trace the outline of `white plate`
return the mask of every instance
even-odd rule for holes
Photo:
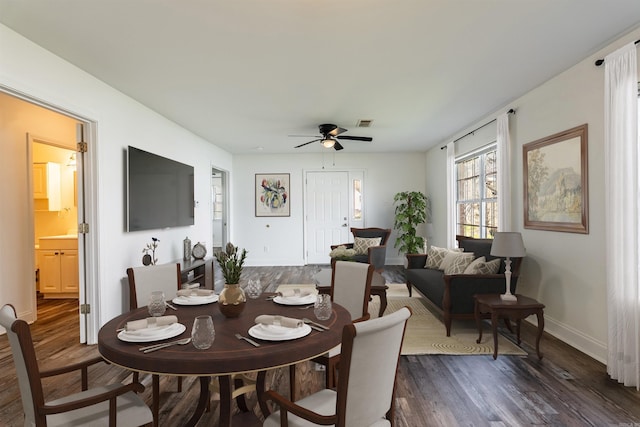
[[[128,342],[146,342],[157,341],[175,337],[183,333],[186,329],[185,325],[179,323],[175,323],[167,326],[148,328],[136,331],[121,331],[117,336],[120,340]]]
[[[247,331],[249,335],[255,338],[270,341],[281,341],[297,339],[308,335],[311,331],[311,327],[304,323],[302,327],[292,328],[274,325],[268,325],[256,324]]]
[[[210,296],[180,296],[173,298],[172,302],[179,305],[203,305],[217,302],[220,295],[214,294]]]
[[[289,297],[277,296],[272,300],[276,303],[283,305],[306,305],[315,303],[317,296],[316,294],[310,294],[303,297]]]

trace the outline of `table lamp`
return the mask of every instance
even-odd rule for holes
[[[511,261],[510,257],[524,257],[526,254],[522,238],[521,233],[517,232],[495,232],[494,239],[491,248],[490,254],[493,256],[502,257],[506,257],[505,264],[506,292],[501,295],[501,299],[507,301],[515,301],[518,299],[510,292],[511,274]]]

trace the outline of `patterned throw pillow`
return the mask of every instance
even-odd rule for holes
[[[475,257],[474,253],[470,252],[449,252],[445,257],[441,265],[441,269],[444,270],[444,274],[448,275],[455,274],[462,274],[465,270],[468,265],[473,261]]]
[[[462,252],[462,249],[457,248],[455,249],[449,249],[432,246],[429,249],[427,256],[427,262],[424,268],[434,269],[438,269],[442,270],[441,264],[448,252],[452,252],[457,253]]]
[[[356,252],[357,255],[368,255],[368,247],[379,246],[381,242],[381,237],[375,238],[370,238],[354,237],[354,244],[353,248]]]
[[[465,269],[464,274],[497,274],[500,267],[501,259],[497,258],[487,263],[485,257],[480,257],[472,262],[469,266]]]

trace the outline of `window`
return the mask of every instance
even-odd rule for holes
[[[488,147],[456,160],[456,233],[462,235],[478,238],[492,238],[497,229],[498,223],[497,188],[497,157],[496,144]]]

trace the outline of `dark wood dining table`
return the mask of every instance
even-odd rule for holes
[[[220,311],[217,303],[202,305],[179,305],[176,311],[168,309],[166,314],[176,315],[179,322],[187,328],[182,334],[163,341],[136,343],[122,341],[117,337],[119,329],[123,328],[128,321],[147,318],[148,314],[146,307],[139,308],[120,315],[106,323],[100,330],[98,336],[98,349],[103,358],[114,364],[133,371],[164,375],[187,376],[198,376],[200,380],[200,397],[193,415],[186,425],[194,426],[203,414],[210,398],[209,385],[212,376],[217,376],[220,384],[220,426],[231,426],[231,405],[232,375],[258,372],[256,391],[261,410],[266,415],[270,412],[263,398],[265,388],[265,370],[287,366],[311,359],[325,353],[341,342],[343,326],[352,322],[348,310],[334,303],[331,318],[325,321],[316,320],[312,309],[300,311],[299,306],[277,304],[265,298],[272,294],[265,293],[258,299],[248,299],[242,313],[237,318],[226,318]],[[248,331],[255,323],[255,318],[263,313],[298,318],[307,317],[330,328],[321,332],[313,329],[309,335],[298,339],[281,341],[268,341],[251,338],[261,344],[259,348],[235,337],[236,332],[248,337]],[[189,337],[194,319],[200,315],[211,315],[215,329],[215,340],[208,350],[198,350],[192,344],[177,345],[146,354],[139,350],[142,346]]]

